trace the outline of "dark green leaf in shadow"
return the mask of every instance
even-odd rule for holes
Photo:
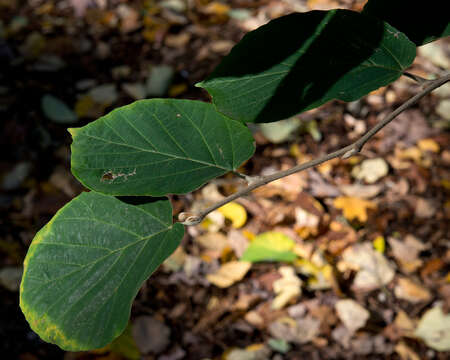
[[[236,169],[254,153],[254,143],[252,135],[246,126],[217,112],[213,105],[198,101],[167,99],[152,99],[139,101],[117,109],[82,128],[69,129],[73,137],[72,152],[72,172],[86,187],[99,192],[114,195],[145,195],[158,196],[173,193],[180,194],[192,191],[211,179]]]
[[[389,25],[375,18],[362,15],[356,12],[345,10],[333,10],[291,14],[274,20],[245,36],[207,79],[197,85],[206,89],[211,95],[218,110],[230,117],[245,122],[269,122],[284,119],[303,111],[316,107],[332,99],[353,101],[368,93],[397,79],[415,58],[416,48],[407,38]]]
[[[172,224],[172,208],[167,198],[139,205],[129,205],[114,197],[92,192],[79,195],[58,211],[51,221],[40,230],[34,238],[26,256],[20,294],[20,306],[31,327],[43,340],[56,344],[65,350],[76,351],[103,347],[123,332],[128,322],[132,302],[142,284],[155,270],[178,246],[184,232],[184,227],[180,223]]]
[[[388,23],[406,35],[414,43],[419,46],[446,36],[450,36],[450,26],[449,3],[441,0],[429,1],[426,2],[413,0],[397,0],[393,1],[389,0],[369,0],[366,4],[362,13],[368,15],[376,17]]]

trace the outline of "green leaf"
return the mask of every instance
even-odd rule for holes
[[[450,18],[448,10],[448,3],[444,1],[429,1],[425,3],[422,1],[400,0],[369,0],[366,4],[362,13],[376,17],[388,23],[409,37],[408,38],[418,46],[420,46],[446,36],[450,36]]]
[[[168,199],[155,199],[151,202],[138,205],[132,205],[113,197],[91,192],[79,195],[59,210],[49,223],[38,232],[29,248],[24,264],[24,274],[22,279],[20,295],[20,306],[32,329],[45,341],[56,344],[63,349],[71,351],[85,350],[103,347],[122,333],[128,322],[132,302],[142,284],[151,274],[178,246],[184,232],[182,224],[172,224],[172,209]]]
[[[295,243],[292,239],[280,232],[266,232],[259,235],[254,238],[240,259],[242,261],[254,262],[265,261],[282,261],[289,262],[294,261],[297,257],[293,250]]]
[[[45,116],[54,122],[63,124],[70,123],[77,121],[77,115],[63,102],[57,98],[51,95],[46,95],[42,96],[41,102],[41,106]]]
[[[366,16],[347,10],[334,10],[330,11],[313,11],[306,13],[296,13],[281,17],[249,33],[234,47],[230,53],[206,80],[196,85],[206,89],[212,97],[217,109],[232,118],[245,122],[270,122],[285,119],[303,111],[317,107],[332,99],[339,99],[345,101],[353,101],[382,86],[396,80],[415,58],[416,48],[407,38],[389,25],[375,18]]]
[[[139,101],[117,109],[84,127],[69,130],[73,136],[72,153],[72,172],[86,187],[106,194],[117,195],[148,195],[157,196],[172,193],[180,194],[192,191],[211,179],[236,169],[254,153],[254,147],[252,135],[246,126],[217,112],[212,105],[198,101],[167,99],[152,99]]]

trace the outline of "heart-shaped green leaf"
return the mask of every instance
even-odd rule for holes
[[[353,101],[368,93],[397,79],[415,58],[416,47],[405,35],[378,19],[347,10],[332,10],[292,14],[276,19],[245,36],[207,79],[197,85],[206,89],[211,95],[218,110],[231,118],[246,122],[270,122],[284,119],[303,111],[314,108],[332,99]]]
[[[408,36],[409,39],[419,46],[446,36],[450,36],[450,19],[448,8],[448,2],[446,6],[444,1],[433,1],[425,3],[422,1],[400,0],[369,0],[366,4],[363,10],[363,14],[374,16],[387,22],[394,27]]]
[[[128,322],[132,302],[142,284],[151,274],[178,246],[184,232],[182,224],[172,224],[172,207],[167,199],[155,199],[151,202],[139,205],[128,204],[116,198],[94,192],[80,194],[56,213],[50,222],[39,231],[33,240],[25,260],[20,295],[20,306],[31,327],[43,340],[56,344],[65,350],[76,351],[103,347],[121,334]]]
[[[73,137],[72,152],[72,172],[84,185],[93,190],[112,195],[148,195],[157,196],[173,193],[180,194],[192,191],[211,179],[236,169],[254,153],[253,137],[246,126],[217,112],[212,105],[198,101],[167,99],[152,99],[139,101],[117,109],[82,128],[70,129]]]

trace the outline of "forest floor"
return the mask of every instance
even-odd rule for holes
[[[70,174],[70,135],[65,128],[87,124],[112,109],[146,97],[168,97],[209,101],[207,93],[193,85],[206,77],[244,34],[288,12],[341,7],[360,11],[364,0],[239,0],[221,1],[199,0],[121,0],[0,0],[0,147],[0,352],[5,359],[156,359],[161,360],[198,359],[256,360],[275,359],[448,359],[450,354],[439,350],[450,342],[450,150],[450,83],[436,91],[405,112],[367,143],[361,154],[349,159],[336,159],[308,171],[295,174],[258,189],[226,209],[213,212],[201,225],[188,227],[181,246],[144,285],[133,304],[129,329],[106,349],[74,354],[44,342],[30,329],[19,308],[18,289],[24,256],[36,232],[68,201],[85,189]],[[280,123],[251,127],[258,148],[254,156],[239,170],[250,175],[266,174],[298,164],[350,144],[391,111],[421,89],[414,81],[404,77],[352,104],[335,101]],[[243,181],[227,174],[187,196],[172,196],[174,213],[202,208],[246,185]],[[447,38],[421,48],[410,72],[424,77],[439,76],[450,68],[450,46]],[[238,260],[262,235],[274,254],[281,249],[292,254],[294,261],[257,262],[243,268]],[[67,119],[55,117],[44,97],[71,110]]]

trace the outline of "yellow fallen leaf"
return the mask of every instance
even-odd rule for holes
[[[213,274],[208,274],[206,277],[208,281],[217,286],[222,288],[226,288],[243,279],[246,274],[249,270],[251,266],[251,262],[237,261],[231,261],[221,266],[217,272]]]
[[[226,204],[217,210],[224,216],[224,217],[230,220],[231,220],[233,229],[234,228],[239,228],[243,226],[246,222],[247,218],[247,214],[245,208],[241,205],[237,203],[233,202],[231,202]]]
[[[412,160],[418,165],[427,168],[431,166],[431,158],[426,154],[424,150],[421,149],[417,146],[413,146],[402,150],[397,148],[395,150],[395,157],[400,160]]]
[[[377,251],[380,253],[384,253],[385,249],[385,240],[383,236],[377,236],[373,241],[373,245],[376,251]]]
[[[432,139],[421,139],[417,144],[421,151],[428,151],[438,153],[440,149],[440,148],[437,142]]]
[[[274,291],[277,295],[273,301],[271,307],[276,310],[283,308],[287,304],[292,300],[296,300],[301,293],[301,281],[295,273],[294,267],[285,266],[281,266],[278,270],[282,277],[278,280],[274,281],[273,286]]]
[[[350,197],[340,196],[335,199],[333,204],[337,209],[342,209],[345,218],[350,221],[356,219],[362,222],[366,222],[368,218],[367,211],[369,209],[376,209],[376,205],[374,202],[354,197]]]

